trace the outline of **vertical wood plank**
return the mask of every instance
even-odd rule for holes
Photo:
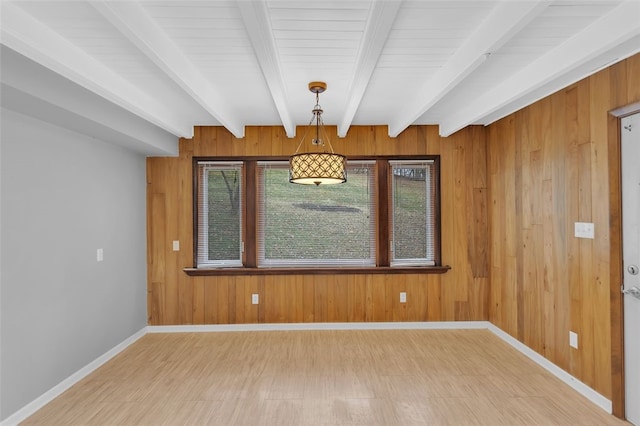
[[[367,303],[366,290],[366,280],[360,276],[350,275],[347,284],[347,296],[348,300],[347,313],[349,322],[364,322],[366,319],[366,307]]]
[[[236,280],[233,296],[234,297],[230,297],[229,304],[233,306],[233,310],[234,314],[232,321],[234,323],[245,323],[249,322],[246,317],[246,311],[245,307],[247,298],[246,297],[246,280]]]
[[[193,324],[205,324],[205,294],[204,277],[194,277],[197,278],[193,280]]]
[[[204,291],[204,320],[206,324],[217,324],[217,313],[216,309],[217,305],[217,285],[218,277],[212,277],[205,280]]]
[[[303,290],[303,300],[304,322],[319,322],[316,317],[315,312],[315,281],[312,276],[298,276],[302,282]]]
[[[568,148],[565,120],[555,118],[552,122],[552,136],[553,144],[552,148],[553,164],[552,168],[553,204],[553,233],[554,257],[554,267],[557,272],[556,277],[558,281],[555,287],[555,306],[569,306],[570,302],[567,268],[568,257],[567,248],[568,232],[570,219],[567,215],[567,187],[567,177],[566,160]],[[556,364],[565,369],[569,368],[569,347],[567,343],[567,337],[569,333],[569,309],[556,310],[557,330],[554,344]],[[562,91],[551,97],[552,117],[565,118],[565,97]]]
[[[442,295],[441,286],[441,275],[437,275],[428,277],[427,284],[427,321],[438,321],[442,317],[441,306],[442,308],[441,293]]]
[[[469,242],[472,248],[470,255],[470,259],[472,272],[474,278],[488,278],[488,269],[489,265],[488,254],[488,233],[487,192],[485,188],[473,188],[472,195],[471,211],[473,212],[469,226],[473,233],[473,240]]]
[[[519,340],[523,341],[525,332],[525,290],[523,261],[523,232],[525,225],[523,202],[523,193],[522,191],[524,178],[523,161],[525,164],[527,160],[523,160],[527,147],[526,139],[527,127],[523,119],[524,113],[516,113],[514,116],[514,129],[516,141],[514,145],[514,173],[515,179],[514,184],[515,216],[513,229],[515,242],[515,261],[516,267],[515,271],[516,283],[516,310],[517,314],[516,327],[516,335]]]
[[[345,275],[336,276],[336,279],[333,284],[333,302],[332,313],[329,319],[333,322],[347,322],[349,317],[348,314],[348,280],[349,276]]]
[[[331,279],[326,276],[321,275],[319,276],[314,276],[312,280],[314,284],[313,289],[314,304],[313,305],[314,309],[313,313],[314,317],[314,322],[328,322],[328,300],[327,281]]]
[[[165,292],[163,282],[151,282],[149,287],[148,296],[149,311],[148,313],[150,325],[165,325],[164,314],[166,310],[165,303]]]
[[[613,107],[618,107],[640,101],[640,84],[636,83],[640,81],[640,55],[637,54],[618,64],[617,66],[626,67],[626,99],[620,101],[618,105],[614,105]]]
[[[148,309],[149,313],[149,323],[155,325],[160,325],[160,315],[164,316],[164,303],[161,305],[153,305],[164,299],[164,295],[156,294],[160,291],[164,292],[164,286],[161,284],[166,280],[165,271],[166,235],[164,224],[166,215],[165,208],[165,196],[161,193],[153,193],[149,195],[149,212],[147,221],[148,231],[148,264],[147,268],[148,272],[149,287],[148,289],[150,296]]]
[[[286,291],[285,295],[287,295],[288,304],[286,308],[287,320],[289,322],[296,323],[300,323],[304,321],[303,302],[303,289],[298,276],[288,276],[286,282]]]
[[[611,364],[610,359],[611,337],[609,294],[610,290],[609,275],[609,203],[600,202],[593,204],[592,217],[593,222],[598,229],[598,238],[594,239],[594,247],[593,276],[591,280],[594,296],[589,302],[588,308],[592,309],[596,320],[593,327],[594,339],[598,343],[594,348],[594,361],[598,367],[595,373],[595,385],[597,389],[602,389],[604,395],[611,395]],[[606,69],[589,78],[591,85],[590,92],[591,114],[590,118],[592,143],[591,148],[591,169],[592,179],[591,196],[593,200],[606,200],[608,196],[608,110],[612,107],[611,102],[610,84],[613,77],[610,73],[610,69]]]
[[[429,275],[421,274],[420,275],[410,276],[405,282],[405,286],[407,294],[406,320],[415,322],[428,320],[428,301]]]
[[[374,322],[385,321],[387,316],[386,313],[385,289],[383,285],[379,285],[375,278],[380,278],[373,275],[365,275],[366,283],[366,298],[367,302],[365,316],[365,321],[370,322]]]

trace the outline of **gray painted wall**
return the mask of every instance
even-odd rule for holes
[[[146,326],[146,181],[144,156],[117,145],[109,144],[2,108],[0,174],[1,189],[0,308],[0,419],[6,418],[109,350]],[[104,262],[96,262],[97,248],[104,248]]]

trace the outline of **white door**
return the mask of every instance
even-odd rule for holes
[[[640,426],[640,113],[621,119],[621,138],[622,178],[623,263],[624,273],[623,281],[624,297],[624,337],[625,379],[625,408],[627,420],[635,425]]]

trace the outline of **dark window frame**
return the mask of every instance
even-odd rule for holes
[[[441,220],[440,155],[391,155],[387,156],[354,156],[347,159],[375,161],[377,188],[375,204],[377,210],[376,251],[376,265],[369,267],[280,267],[276,268],[258,267],[257,232],[257,165],[258,161],[287,161],[289,157],[256,157],[192,157],[193,189],[192,193],[193,223],[193,265],[197,265],[197,233],[198,225],[197,196],[197,173],[198,163],[203,161],[216,162],[242,161],[244,165],[243,191],[244,197],[243,211],[244,217],[244,238],[243,267],[184,268],[184,272],[192,276],[227,275],[278,275],[301,274],[380,274],[434,273],[439,274],[449,271],[450,266],[442,265],[441,248],[442,233]],[[432,160],[436,169],[435,178],[435,213],[436,229],[434,246],[435,250],[435,266],[390,266],[390,251],[391,237],[389,199],[391,192],[390,160]]]
[[[194,164],[195,169],[193,170],[194,178],[193,182],[195,195],[193,199],[194,203],[193,207],[194,217],[194,265],[209,263],[209,266],[199,266],[199,268],[204,269],[212,267],[244,267],[244,251],[242,248],[244,237],[244,229],[246,228],[243,202],[244,203],[246,198],[242,192],[246,186],[242,180],[246,175],[243,170],[245,166],[244,162],[240,160],[223,162],[218,160],[209,162],[200,160]],[[239,249],[237,258],[234,256],[233,260],[218,260],[213,262],[208,259],[208,255],[204,256],[205,260],[198,257],[198,237],[201,231],[199,220],[200,215],[198,201],[202,187],[201,167],[207,168],[211,163],[215,164],[214,170],[235,170],[234,165],[241,164],[238,168],[241,174],[240,183],[240,207],[239,212],[241,216],[240,221]],[[239,261],[240,264],[234,264]]]
[[[366,216],[366,224],[362,222],[357,235],[364,240],[349,240],[340,242],[336,241],[324,240],[317,246],[301,248],[304,243],[297,247],[295,240],[286,246],[302,253],[300,258],[295,257],[273,258],[268,256],[266,251],[267,243],[266,235],[269,233],[266,204],[270,194],[266,187],[268,181],[281,188],[283,184],[292,193],[286,195],[286,200],[295,203],[301,200],[308,195],[316,202],[323,203],[322,197],[316,198],[316,188],[311,188],[307,185],[299,185],[291,184],[287,180],[269,181],[266,177],[272,168],[278,169],[281,176],[289,173],[289,161],[270,160],[257,162],[257,203],[256,208],[258,267],[265,268],[331,268],[372,267],[376,266],[376,242],[377,228],[376,209],[377,199],[376,162],[372,160],[362,160],[351,158],[346,165],[347,173],[349,180],[343,184],[332,185],[317,189],[322,192],[326,191],[338,198],[347,193],[360,192],[355,198],[363,197],[371,214]],[[367,248],[360,253],[362,257],[347,257],[353,254],[348,254],[344,257],[338,255],[331,259],[305,255],[319,251],[328,254],[334,246]],[[321,233],[322,226],[318,222],[314,222],[315,215],[308,215],[302,223],[315,234]],[[347,187],[358,181],[358,173],[357,169],[366,169],[366,187],[355,187],[350,191]],[[338,219],[323,224],[328,227],[337,224]],[[301,223],[297,221],[289,223],[292,229]],[[351,207],[353,201],[345,199],[344,202]],[[300,194],[300,200],[293,194]]]

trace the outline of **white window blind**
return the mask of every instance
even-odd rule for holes
[[[197,192],[198,196],[197,205],[197,267],[242,266],[242,233],[243,225],[242,162],[197,162]]]
[[[288,162],[259,162],[257,172],[258,176],[257,201],[258,206],[257,219],[258,232],[257,239],[258,267],[308,266],[326,267],[351,266],[375,266],[375,196],[374,161],[349,161],[347,165],[347,183],[335,185],[296,185],[288,182]]]
[[[422,161],[390,161],[391,175],[391,222],[391,242],[392,246],[391,261],[391,266],[408,265],[435,265],[436,204],[435,171],[435,164],[431,159]]]

